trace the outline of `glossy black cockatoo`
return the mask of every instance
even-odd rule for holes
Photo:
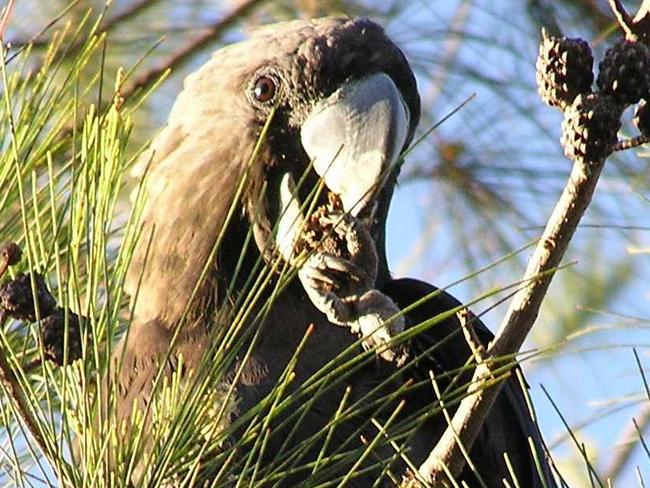
[[[219,49],[205,65],[187,78],[167,123],[144,156],[146,163],[143,228],[129,272],[126,289],[134,299],[133,320],[115,355],[119,359],[117,415],[126,420],[135,408],[148,406],[160,364],[175,372],[179,363],[189,379],[225,356],[229,330],[236,322],[248,348],[232,354],[229,371],[204,401],[232,392],[232,424],[265,401],[292,362],[286,395],[296,394],[320,371],[330,371],[327,382],[300,397],[269,425],[260,469],[276,462],[277,450],[294,448],[288,487],[331,482],[347,477],[346,486],[370,487],[381,475],[388,485],[406,471],[406,457],[417,467],[426,457],[447,425],[431,380],[433,375],[441,392],[454,390],[460,399],[471,376],[471,353],[457,313],[462,304],[452,297],[417,279],[394,279],[388,270],[384,233],[389,206],[405,149],[412,140],[420,115],[420,101],[414,76],[404,55],[376,24],[366,19],[327,18],[283,23],[259,29],[248,40]],[[536,425],[531,418],[521,386],[514,375],[507,379],[471,451],[472,468],[466,467],[462,478],[469,487],[502,487],[504,478],[514,487],[555,487]],[[336,453],[357,451],[377,438],[368,455],[335,461]],[[493,336],[475,316],[469,321],[484,344]],[[330,422],[342,405],[356,405],[358,413]],[[243,316],[243,296],[257,293],[260,297]],[[315,460],[331,455],[327,469],[313,470]],[[353,359],[339,369],[333,369],[344,351]],[[394,443],[382,438],[376,423],[384,425]],[[230,432],[231,437],[244,435],[245,423]],[[515,486],[504,452],[519,480]],[[264,277],[253,285],[250,276]]]

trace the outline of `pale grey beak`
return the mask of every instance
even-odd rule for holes
[[[328,189],[339,196],[345,211],[356,217],[366,208],[382,185],[382,178],[388,174],[392,165],[396,163],[407,137],[410,120],[409,111],[399,91],[389,76],[381,72],[344,85],[326,99],[316,105],[301,128],[301,141],[307,154],[313,162],[314,170],[323,180]],[[305,220],[291,174],[287,172],[282,179],[280,187],[280,219],[275,231],[276,246],[285,259],[290,260]]]
[[[383,177],[388,173],[388,169],[396,162],[407,138],[409,126],[409,111],[399,91],[392,80],[387,74],[380,72],[346,84],[326,99],[316,105],[301,128],[301,139],[303,147],[313,163],[315,171],[323,180],[328,189],[340,197],[345,211],[357,216],[367,206],[381,186]]]

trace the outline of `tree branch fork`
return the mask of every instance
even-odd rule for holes
[[[466,462],[465,453],[469,451],[481,428],[503,384],[486,387],[488,382],[493,382],[496,370],[502,365],[498,358],[518,353],[536,319],[553,276],[564,255],[581,219],[590,203],[605,162],[604,158],[596,161],[581,159],[576,160],[564,189],[530,258],[522,280],[524,284],[512,298],[507,312],[493,340],[481,357],[474,372],[466,398],[461,401],[446,430],[418,471],[406,474],[401,488],[411,488],[426,483],[434,486],[460,475]]]

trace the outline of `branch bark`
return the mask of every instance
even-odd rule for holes
[[[0,345],[0,381],[7,396],[14,404],[17,414],[22,418],[23,422],[31,434],[39,448],[45,453],[49,452],[48,444],[43,435],[38,422],[34,417],[26,401],[23,389],[11,366],[8,361],[3,345]]]
[[[650,45],[650,0],[643,0],[642,3],[634,17],[629,14],[620,0],[608,0],[609,5],[616,18],[617,22],[624,31],[628,40],[639,40]]]
[[[567,183],[550,217],[543,233],[530,259],[523,279],[524,285],[515,295],[495,337],[488,347],[483,361],[476,367],[468,396],[462,400],[448,427],[425,461],[419,468],[417,473],[409,473],[402,484],[403,488],[418,486],[418,478],[434,485],[448,479],[446,472],[455,477],[461,473],[465,463],[463,448],[468,451],[471,447],[500,390],[500,385],[484,388],[498,366],[500,357],[517,353],[538,316],[539,310],[555,272],[591,200],[605,161],[604,159],[595,161],[580,159],[575,160]]]
[[[209,42],[216,39],[235,23],[267,0],[245,0],[218,21],[206,28],[202,32],[191,38],[183,45],[158,64],[140,75],[127,85],[119,88],[118,96],[121,104],[135,94],[150,87],[168,71],[180,67],[188,61],[193,54],[206,47]],[[75,126],[71,124],[60,131],[59,138],[64,138],[71,134]]]
[[[204,29],[200,33],[193,37],[183,45],[160,63],[136,78],[131,84],[121,91],[122,98],[126,99],[140,89],[145,89],[150,86],[161,76],[167,71],[181,66],[188,61],[191,55],[207,46],[208,43],[216,39],[227,29],[247,14],[267,0],[245,0],[218,21]]]

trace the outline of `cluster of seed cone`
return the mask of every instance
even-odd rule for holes
[[[643,136],[650,136],[650,110],[646,102],[650,102],[650,49],[644,43],[626,39],[622,39],[609,48],[598,67],[597,90],[592,90],[593,78],[593,56],[589,45],[585,40],[549,36],[543,31],[536,68],[536,75],[539,94],[546,103],[564,111],[561,142],[566,156],[572,160],[582,159],[589,161],[601,160],[610,155],[617,142],[617,134],[621,124],[621,113],[630,105],[637,104],[634,122]]]
[[[19,320],[33,322],[40,316],[41,335],[45,358],[60,366],[71,362],[81,357],[81,341],[79,321],[79,317],[71,311],[67,311],[57,306],[57,302],[48,289],[44,277],[34,271],[33,275],[22,273],[17,274],[15,278],[0,285],[0,316],[7,316]],[[0,246],[0,269],[4,272],[8,266],[13,266],[21,260],[21,250],[15,243]],[[65,334],[67,330],[67,339]]]

